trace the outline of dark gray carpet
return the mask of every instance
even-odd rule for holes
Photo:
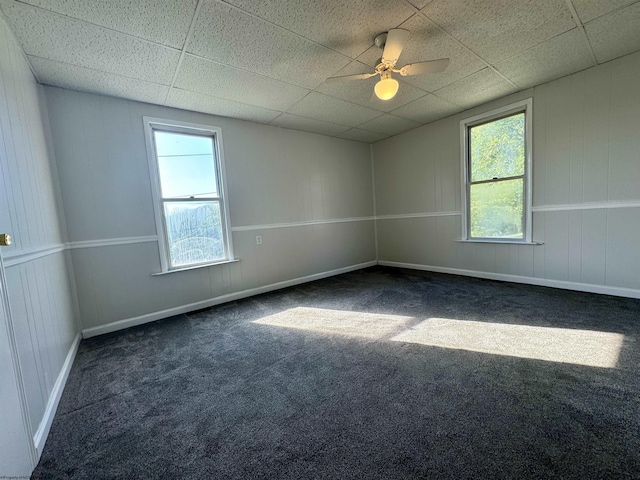
[[[39,465],[32,478],[348,479],[463,478],[640,478],[640,301],[446,275],[375,267],[82,341]],[[619,333],[625,335],[616,368],[602,368],[392,341],[393,334],[370,338],[251,323],[295,307],[407,316],[412,326],[432,317],[495,323]]]

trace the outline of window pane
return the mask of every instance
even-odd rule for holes
[[[164,207],[170,258],[172,267],[209,262],[225,259],[226,255],[224,245],[220,206],[219,202],[165,202]]]
[[[213,153],[213,145],[211,137],[205,137],[154,131],[155,137],[162,196],[166,198],[218,196],[216,169]]]
[[[519,239],[523,238],[523,178],[511,180],[471,185],[470,190],[470,215],[471,237],[498,237]]]
[[[525,113],[520,113],[515,115],[470,128],[470,153],[471,181],[478,181],[524,175],[525,153]]]

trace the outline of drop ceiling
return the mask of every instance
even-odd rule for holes
[[[331,0],[315,1],[283,0],[0,0],[0,10],[22,46],[39,83],[247,120],[371,143],[485,102],[640,50],[640,0]],[[397,26],[412,33],[397,65],[448,57],[452,60],[445,73],[401,78],[399,94],[390,101],[371,100],[376,78],[345,83],[325,83],[328,77],[372,71],[382,51],[373,45],[374,36]]]

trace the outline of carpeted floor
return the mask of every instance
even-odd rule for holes
[[[82,341],[40,462],[32,478],[321,479],[640,478],[640,300],[627,299],[422,272],[375,267]]]

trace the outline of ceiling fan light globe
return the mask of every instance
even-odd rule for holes
[[[374,88],[374,91],[377,97],[382,100],[388,100],[394,97],[399,89],[399,85],[398,81],[392,78],[384,78],[377,83]]]

